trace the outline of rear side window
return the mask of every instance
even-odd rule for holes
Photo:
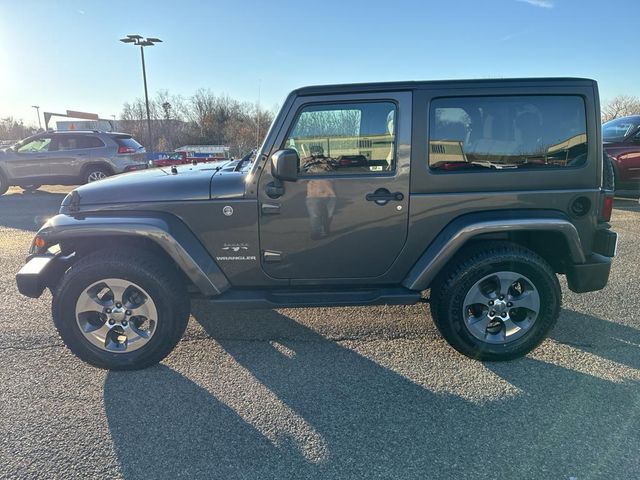
[[[132,137],[128,135],[118,135],[112,137],[117,143],[120,147],[127,147],[131,149],[138,150],[143,146],[139,143]]]
[[[104,147],[104,144],[102,140],[97,137],[93,136],[84,136],[81,148],[93,148]]]
[[[585,106],[583,98],[578,96],[497,96],[493,97],[475,97],[441,98],[432,101],[430,110],[429,155],[429,168],[437,171],[534,169],[572,167],[583,165],[587,157],[587,143]]]

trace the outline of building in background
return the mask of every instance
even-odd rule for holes
[[[220,157],[224,158],[228,158],[229,156],[230,147],[221,145],[186,145],[175,149],[174,152],[193,152],[195,157],[201,156]]]
[[[101,120],[56,121],[56,129],[65,131],[84,130],[113,131],[115,130],[113,123],[113,121],[100,119]]]

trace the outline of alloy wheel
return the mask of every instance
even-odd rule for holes
[[[107,175],[102,171],[98,170],[90,173],[87,177],[88,183],[94,182],[102,179],[107,178]]]
[[[476,338],[487,343],[496,344],[508,343],[517,340],[529,331],[538,317],[540,310],[540,296],[538,290],[530,279],[518,273],[509,271],[501,271],[486,276],[475,283],[465,297],[463,305],[463,317],[468,331]]]
[[[85,338],[92,344],[106,351],[116,353],[125,353],[133,351],[147,344],[154,334],[157,326],[158,313],[154,302],[150,295],[141,287],[130,281],[122,279],[109,278],[94,283],[82,291],[76,303],[75,313],[77,324]]]

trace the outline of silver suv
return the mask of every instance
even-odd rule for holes
[[[49,131],[28,138],[10,147],[0,151],[0,195],[4,194],[10,185],[17,185],[30,192],[45,184],[58,184],[69,185],[89,183],[115,174],[148,168],[145,159],[145,149],[130,134],[111,132],[89,131]]]

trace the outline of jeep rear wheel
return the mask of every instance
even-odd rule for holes
[[[52,307],[54,322],[64,342],[73,353],[83,360],[97,367],[118,370],[143,368],[159,362],[174,348],[185,330],[188,321],[190,308],[189,298],[183,284],[173,271],[161,265],[163,260],[153,257],[140,249],[98,251],[78,261],[64,276],[55,293]]]
[[[480,244],[457,258],[451,266],[434,283],[431,296],[431,311],[436,325],[443,336],[456,350],[472,358],[483,360],[507,360],[523,356],[541,343],[554,325],[559,314],[561,295],[559,283],[556,276],[546,261],[530,250],[507,242]]]

